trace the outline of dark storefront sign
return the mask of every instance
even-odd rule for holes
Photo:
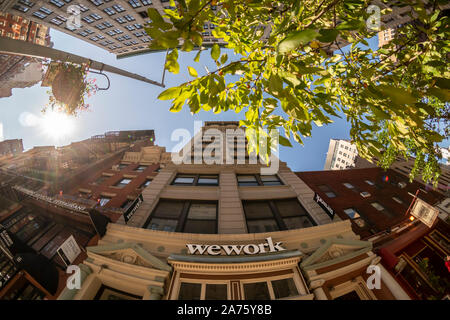
[[[141,193],[124,213],[123,215],[126,223],[129,221],[139,207],[143,201],[143,197]]]
[[[325,212],[329,215],[331,219],[334,219],[335,212],[334,211],[317,193],[315,193],[314,198],[314,199]]]

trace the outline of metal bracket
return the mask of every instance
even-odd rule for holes
[[[107,79],[108,84],[106,88],[98,88],[98,90],[108,90],[110,87],[110,80],[108,76],[102,72],[103,66],[102,67],[100,71],[101,72],[93,71],[94,70],[89,70],[89,72],[97,74],[102,75]]]

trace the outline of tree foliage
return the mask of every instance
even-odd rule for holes
[[[191,66],[188,70],[192,80],[162,92],[158,99],[172,100],[171,111],[178,112],[186,103],[193,114],[202,110],[217,113],[232,110],[236,112],[246,111],[240,125],[255,129],[282,129],[287,139],[280,139],[281,144],[288,145],[291,137],[301,145],[304,138],[311,136],[312,125],[322,126],[333,122],[333,118],[344,115],[351,125],[350,135],[360,155],[386,168],[390,166],[397,156],[414,157],[416,162],[410,176],[422,175],[424,180],[437,182],[440,172],[438,161],[441,157],[437,144],[448,137],[450,86],[448,60],[450,53],[449,19],[439,8],[447,1],[401,1],[405,5],[410,4],[408,13],[413,21],[396,29],[396,38],[374,52],[366,41],[380,31],[368,28],[368,23],[373,17],[368,9],[370,0],[222,0],[179,0],[173,9],[166,9],[164,17],[155,9],[149,9],[150,24],[145,29],[152,39],[150,47],[154,49],[168,49],[166,68],[173,73],[179,73],[179,51],[199,50],[194,59],[197,63],[204,48],[202,35],[205,23],[213,24],[212,36],[225,42],[224,47],[232,49],[239,58],[233,60],[221,51],[221,46],[214,44],[208,54],[218,67],[202,76]],[[391,9],[382,9],[381,14],[386,14]]]

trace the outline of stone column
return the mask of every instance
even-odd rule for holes
[[[322,286],[325,282],[325,280],[323,279],[317,279],[319,280],[315,280],[311,281],[309,286],[311,290],[313,290],[314,295],[316,300],[328,300],[328,298],[325,293],[322,287]]]

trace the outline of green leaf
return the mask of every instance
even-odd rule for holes
[[[402,88],[385,85],[381,85],[377,87],[383,91],[381,92],[388,96],[391,100],[393,102],[398,105],[413,104],[418,100],[408,91]]]
[[[164,24],[165,23],[162,17],[158,11],[157,9],[153,8],[149,8],[147,11],[149,17],[155,25],[159,26]]]
[[[307,30],[296,31],[292,33],[291,33],[284,39],[279,43],[278,48],[278,52],[281,53],[286,53],[297,48],[300,44],[305,44],[315,39],[319,34],[315,31],[310,29],[305,29]]]
[[[211,56],[213,59],[213,60],[217,61],[219,59],[220,53],[220,48],[218,44],[214,44],[211,50]]]
[[[221,64],[225,64],[228,59],[228,55],[226,53],[222,55],[220,59],[220,62]]]
[[[188,66],[188,71],[190,75],[190,76],[194,77],[198,77],[198,74],[196,70],[192,67]]]
[[[290,141],[286,138],[285,137],[280,135],[279,138],[279,143],[284,146],[291,147],[292,147],[292,145]]]
[[[198,51],[194,59],[195,62],[199,62],[200,55],[202,51],[203,50],[198,50]]]
[[[339,33],[339,31],[334,29],[323,29],[319,31],[320,35],[320,36],[316,38],[318,41],[323,42],[333,42],[336,38]]]
[[[181,89],[178,87],[172,87],[174,88],[169,88],[159,94],[158,99],[161,100],[169,100],[178,97],[181,92]]]

